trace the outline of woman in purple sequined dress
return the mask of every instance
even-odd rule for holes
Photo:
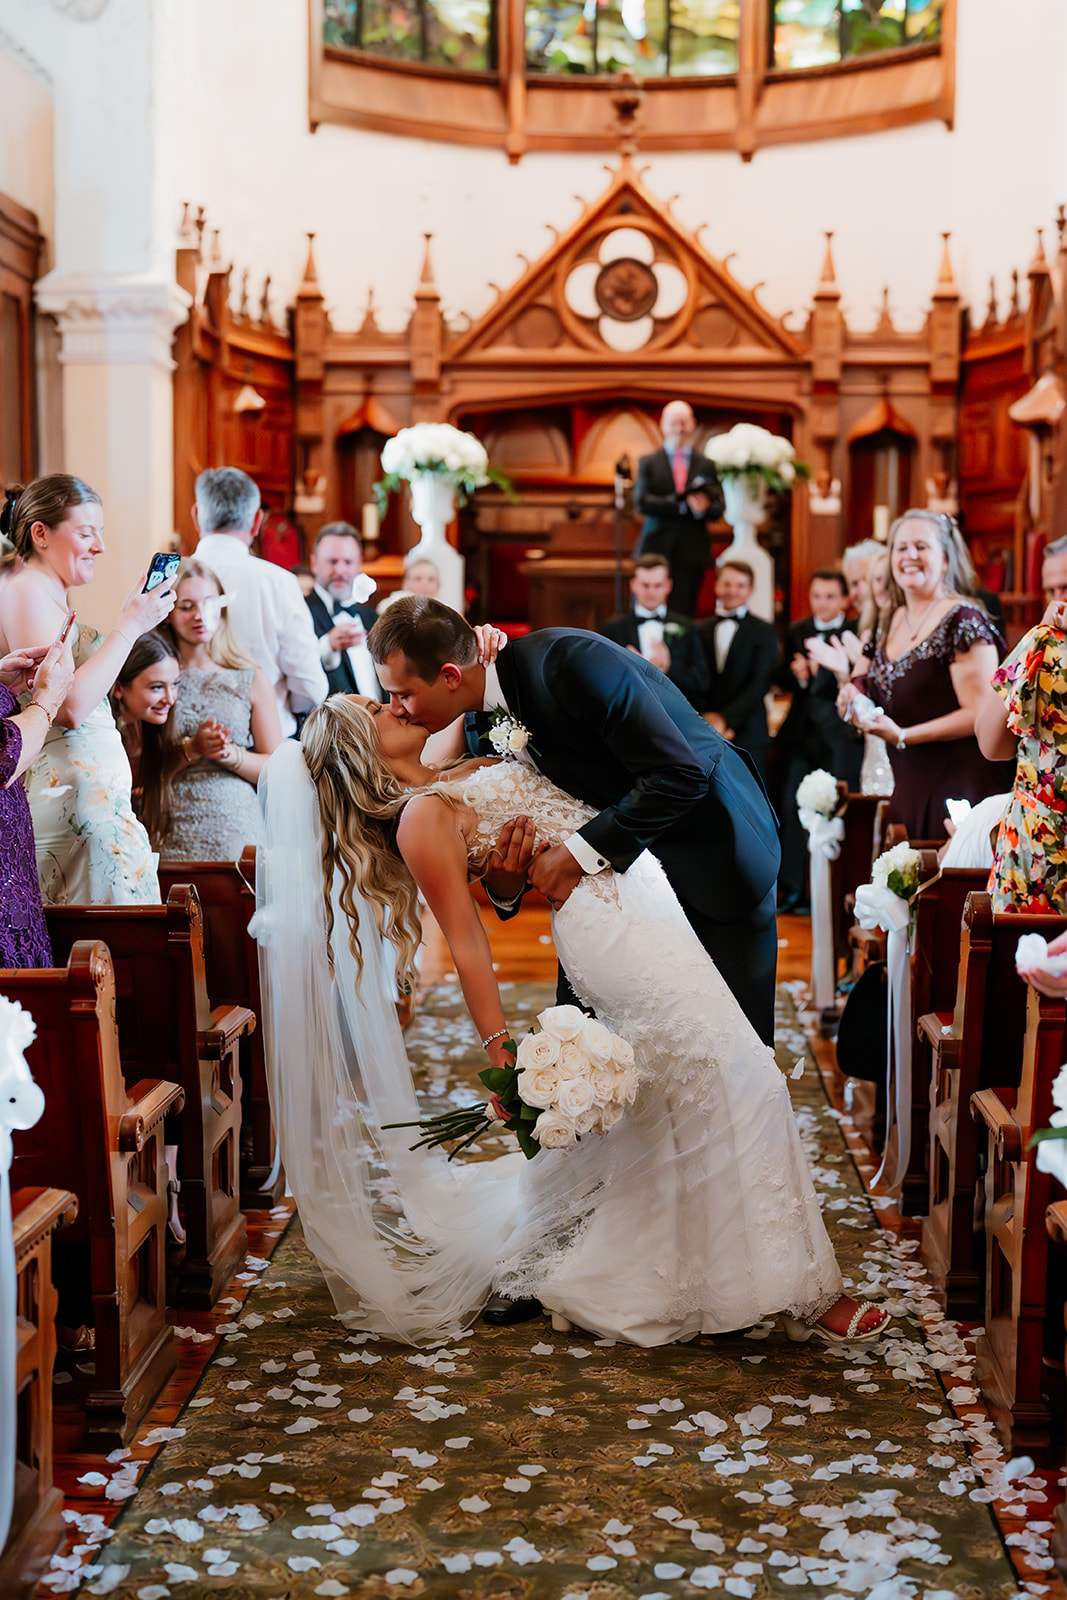
[[[42,907],[31,818],[21,776],[38,755],[55,716],[70,689],[75,671],[70,646],[57,643],[51,647],[12,652],[0,660],[0,897],[0,968],[50,967],[52,958]],[[20,712],[15,695],[32,688],[32,698]]]
[[[857,694],[868,695],[878,713],[853,716],[861,730],[886,740],[895,783],[888,820],[904,823],[910,839],[945,839],[946,800],[965,799],[973,803],[1010,787],[1002,764],[984,759],[974,736],[975,712],[998,664],[1000,639],[986,611],[969,597],[973,592],[973,569],[954,519],[925,510],[908,510],[890,530],[890,608],[838,704],[843,716],[852,713]]]

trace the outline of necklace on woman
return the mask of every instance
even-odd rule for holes
[[[903,625],[913,643],[914,643],[923,624],[933,609],[944,596],[938,593],[924,610],[913,630],[908,620],[906,604],[900,614]]]

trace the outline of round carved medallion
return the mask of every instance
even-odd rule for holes
[[[649,266],[631,257],[621,257],[607,262],[597,276],[594,287],[596,301],[602,312],[617,321],[632,322],[648,315],[656,303],[659,291],[657,278]]]

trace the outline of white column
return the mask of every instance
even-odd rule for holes
[[[93,584],[78,597],[78,615],[100,627],[111,624],[120,602],[153,550],[170,548],[173,532],[172,342],[174,330],[188,314],[189,296],[174,283],[148,276],[52,272],[37,284],[37,306],[57,318],[62,340],[63,410],[66,467],[98,489],[104,502],[106,555],[100,560]]]

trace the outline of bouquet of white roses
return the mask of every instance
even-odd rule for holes
[[[714,463],[720,478],[741,475],[763,478],[772,488],[781,491],[791,487],[795,480],[809,476],[809,467],[795,460],[793,446],[789,440],[756,425],[741,422],[724,434],[709,439],[703,452]]]
[[[634,1102],[639,1080],[632,1047],[594,1018],[588,1017],[576,1005],[550,1007],[539,1015],[540,1031],[527,1034],[517,1045],[508,1038],[504,1050],[514,1056],[514,1065],[488,1068],[478,1075],[490,1092],[489,1101],[412,1123],[388,1125],[393,1127],[418,1126],[423,1135],[412,1148],[423,1148],[459,1140],[449,1159],[499,1121],[515,1134],[522,1152],[531,1160],[542,1149],[568,1149],[586,1135],[606,1133],[620,1121],[626,1107]]]
[[[381,460],[384,476],[373,488],[380,512],[384,513],[389,494],[398,488],[402,480],[411,481],[418,473],[433,473],[446,477],[455,490],[461,506],[477,488],[493,482],[510,494],[510,484],[504,475],[489,467],[486,450],[476,437],[449,424],[419,423],[399,431],[382,449]]]
[[[801,813],[806,810],[828,819],[832,818],[839,808],[838,782],[830,773],[823,769],[816,769],[806,774],[796,789],[796,801],[798,809]]]
[[[903,899],[910,900],[919,885],[919,855],[906,841],[884,852],[875,861],[872,868],[871,884],[878,889],[887,889]]]

